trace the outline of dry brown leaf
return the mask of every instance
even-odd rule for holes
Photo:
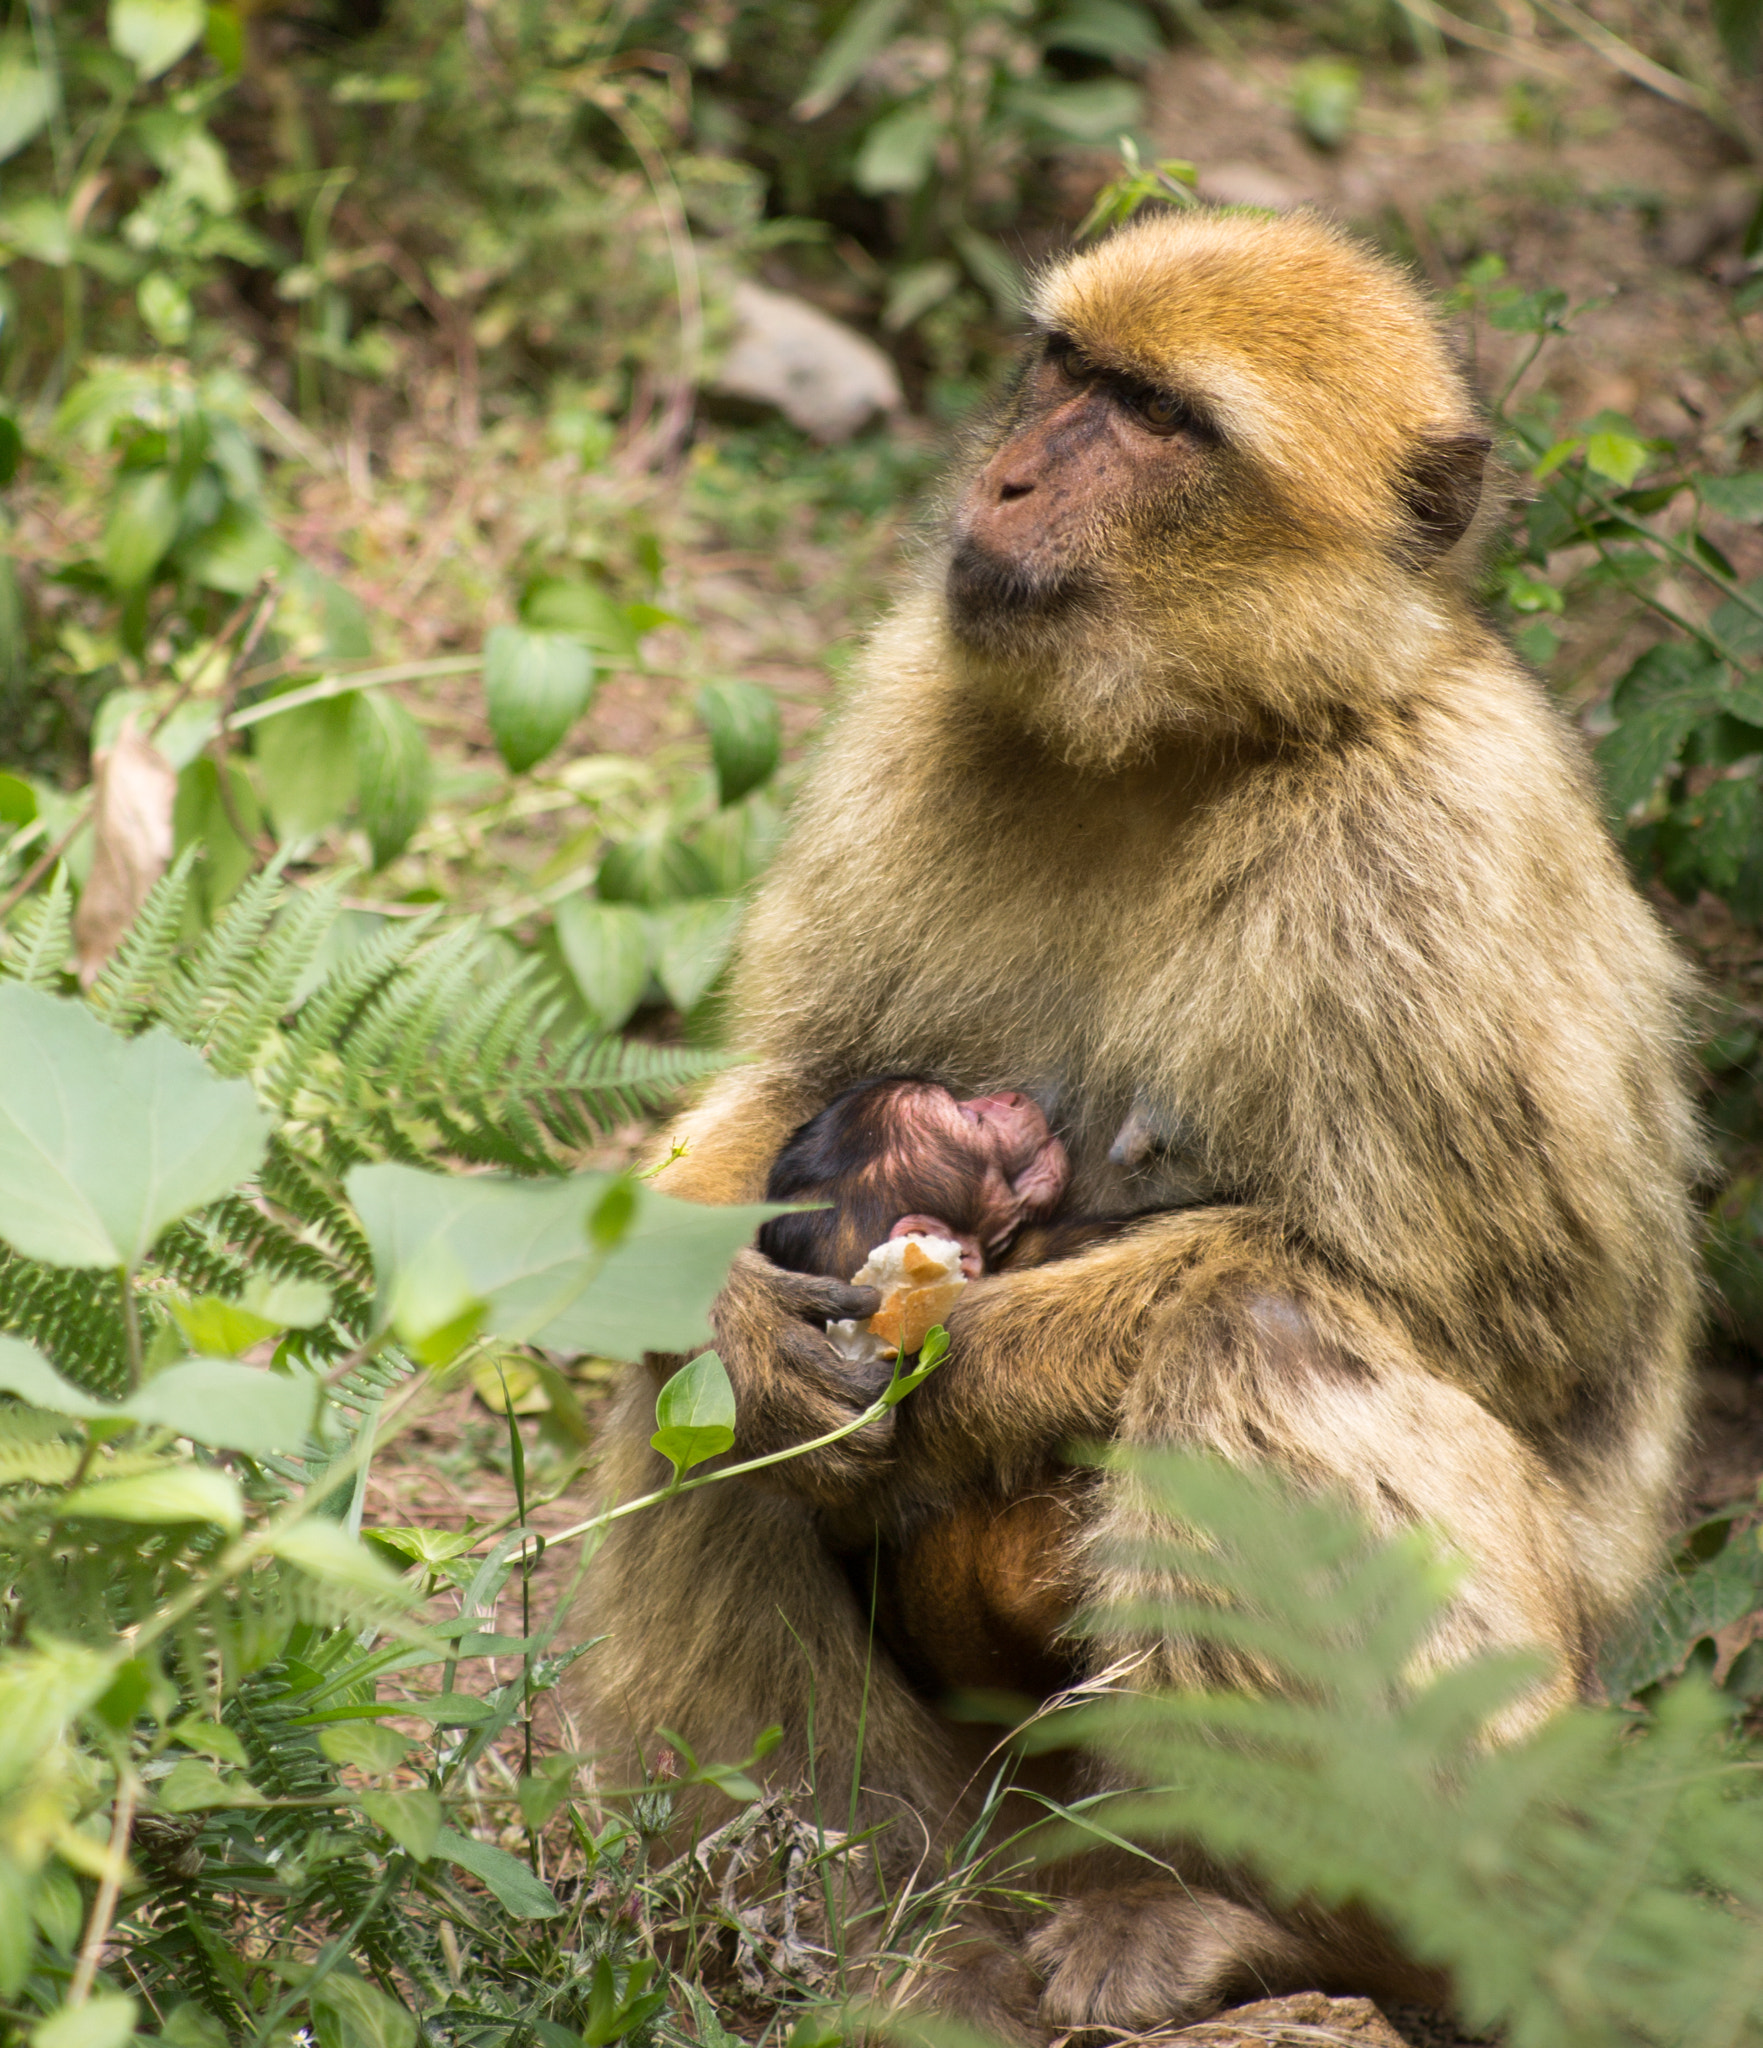
[[[168,867],[173,852],[173,813],[178,775],[162,754],[125,719],[113,745],[95,756],[94,855],[73,923],[80,985],[90,988],[133,920],[151,888]]]

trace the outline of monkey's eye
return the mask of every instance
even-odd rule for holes
[[[1190,413],[1182,401],[1165,393],[1149,391],[1134,395],[1134,408],[1142,422],[1152,431],[1161,435],[1171,435],[1190,423]]]
[[[1075,384],[1085,384],[1093,381],[1096,374],[1095,367],[1074,342],[1064,336],[1054,336],[1048,343],[1047,356],[1065,379]]]

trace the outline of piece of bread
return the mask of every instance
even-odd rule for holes
[[[856,1364],[894,1358],[902,1350],[909,1355],[919,1350],[929,1329],[944,1320],[967,1282],[960,1265],[961,1248],[951,1240],[913,1233],[875,1247],[851,1284],[877,1287],[884,1295],[880,1309],[866,1323],[848,1319],[829,1323],[826,1329],[836,1351]]]

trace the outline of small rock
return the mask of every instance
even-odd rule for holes
[[[732,297],[737,334],[713,382],[722,393],[775,407],[793,424],[825,444],[850,438],[877,412],[890,413],[901,408],[904,399],[892,362],[875,344],[799,297],[745,281],[736,284]]]
[[[1239,2007],[1163,2037],[1167,2044],[1189,2044],[1189,2048],[1322,2048],[1322,2044],[1341,2044],[1341,2048],[1405,2048],[1404,2042],[1374,2004],[1364,1998],[1335,1998],[1319,1992],[1305,1992]]]

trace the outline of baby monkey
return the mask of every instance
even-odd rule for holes
[[[845,1090],[792,1134],[772,1166],[766,1198],[830,1203],[769,1219],[758,1234],[757,1247],[780,1267],[851,1281],[883,1242],[912,1235],[955,1241],[964,1277],[1056,1259],[1128,1227],[1132,1219],[1062,1218],[1056,1213],[1071,1177],[1067,1153],[1032,1098],[1013,1090],[966,1100],[923,1076],[895,1074],[865,1080]],[[876,1548],[872,1529],[840,1554],[855,1594],[910,1681],[931,1697],[974,1688],[1046,1696],[1075,1676],[1062,1633],[1079,1596],[1069,1554],[1088,1474],[1054,1461],[1017,1499],[998,1499],[980,1488],[917,1522],[906,1539]],[[830,1326],[836,1344],[856,1324]]]
[[[976,1278],[1006,1253],[1024,1224],[1051,1216],[1070,1179],[1067,1155],[1033,1100],[1014,1091],[960,1101],[946,1088],[917,1075],[886,1075],[850,1086],[793,1133],[773,1163],[765,1198],[831,1203],[771,1219],[760,1230],[757,1247],[781,1267],[850,1280],[876,1245],[912,1233],[951,1240],[961,1246],[963,1274]]]
[[[850,1281],[878,1244],[911,1234],[950,1239],[960,1246],[962,1271],[970,1279],[1007,1264],[1037,1263],[1079,1248],[1118,1226],[1089,1219],[1055,1218],[1071,1174],[1066,1151],[1031,1097],[1013,1090],[965,1100],[920,1075],[874,1077],[848,1088],[793,1133],[775,1160],[765,1191],[767,1200],[817,1201],[832,1204],[770,1219],[758,1232],[757,1247],[779,1267]]]

